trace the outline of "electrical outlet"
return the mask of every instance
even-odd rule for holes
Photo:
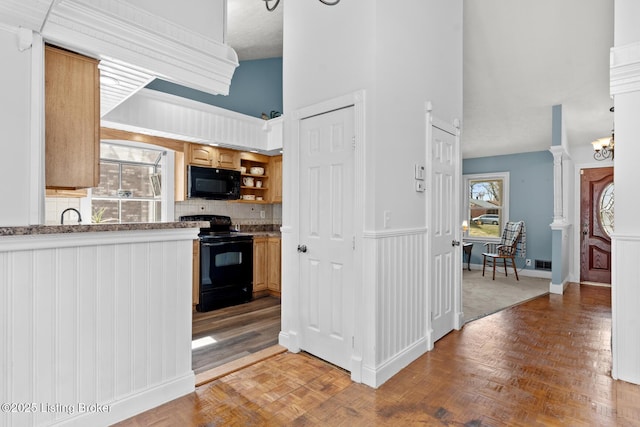
[[[265,218],[265,212],[266,211],[262,210],[260,212],[260,218],[263,219]]]
[[[526,259],[526,266],[531,266],[532,264],[532,260],[530,259]]]

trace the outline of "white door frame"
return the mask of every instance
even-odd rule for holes
[[[300,241],[300,219],[299,196],[300,186],[298,180],[300,173],[299,165],[300,125],[303,119],[335,110],[354,106],[354,118],[355,149],[354,158],[354,188],[355,194],[353,220],[355,235],[353,301],[364,301],[363,276],[363,231],[365,220],[365,112],[365,91],[361,90],[295,110],[290,114],[285,114],[285,130],[283,164],[283,216],[282,237],[282,329],[279,336],[279,343],[292,352],[300,352],[300,334],[302,326],[299,285],[300,269],[300,258],[297,251],[297,246]],[[351,360],[351,379],[356,382],[362,382],[363,339],[365,332],[363,320],[366,308],[358,304],[354,307],[353,330],[354,336]]]
[[[448,123],[434,116],[432,103],[428,101],[425,105],[426,119],[426,162],[428,183],[432,182],[433,171],[431,166],[433,145],[433,131],[432,127],[436,127],[454,136],[456,142],[458,159],[455,173],[458,178],[458,185],[461,197],[462,193],[462,177],[460,135],[460,124],[458,119],[454,119],[453,123]],[[433,234],[430,228],[431,220],[431,211],[430,206],[431,200],[430,193],[432,189],[427,186],[429,196],[425,198],[427,225],[427,246],[425,252],[428,263],[425,277],[426,283],[426,302],[427,342],[428,350],[432,350],[435,344],[431,319],[431,290],[433,286],[431,282],[431,253]],[[462,243],[456,249],[457,254],[453,266],[454,270],[453,275],[455,283],[454,297],[455,315],[454,328],[457,330],[461,329],[464,323],[464,314],[462,310],[462,300],[461,253]],[[453,197],[453,208],[458,217],[457,224],[461,224],[461,204],[460,197]],[[461,227],[456,227],[455,239],[462,242],[462,232]]]

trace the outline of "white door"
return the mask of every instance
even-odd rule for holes
[[[352,351],[353,305],[354,226],[353,222],[354,200],[354,107],[348,107],[300,120],[300,240],[298,249],[300,257],[300,283],[302,334],[300,342],[303,350],[349,371]]]
[[[429,204],[427,208],[429,213],[430,248],[429,253],[429,280],[432,328],[432,341],[436,341],[458,326],[456,322],[460,304],[459,298],[461,286],[459,236],[460,230],[459,218],[460,192],[460,160],[457,136],[432,125],[431,130],[430,181],[431,179]]]

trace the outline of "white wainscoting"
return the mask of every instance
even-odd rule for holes
[[[192,242],[198,229],[130,231],[0,237],[0,403],[33,404],[33,413],[1,412],[0,426],[55,425],[108,425],[193,391],[195,380],[191,365],[191,304]],[[99,405],[108,412],[89,412],[89,405]]]
[[[640,303],[640,286],[638,286],[638,277],[640,277],[640,236],[630,236],[612,235],[612,348],[612,378],[618,379],[640,385],[640,335],[638,331],[640,324],[640,311],[637,307]]]
[[[367,343],[363,353],[362,382],[376,388],[397,373],[422,354],[427,351],[427,294],[425,249],[426,241],[426,229],[418,229],[368,232],[364,233],[365,253],[375,255],[371,265],[366,268],[365,287],[365,299],[374,298],[367,306],[375,307],[375,311],[367,310],[365,323],[370,323],[375,330],[367,332]]]

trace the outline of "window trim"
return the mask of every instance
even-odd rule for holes
[[[503,182],[503,199],[502,203],[503,227],[509,220],[509,204],[510,188],[509,186],[510,174],[508,171],[498,172],[472,174],[463,174],[463,200],[461,205],[463,206],[462,219],[469,221],[471,217],[470,214],[469,191],[470,181],[485,180],[494,180],[501,179]],[[463,240],[471,242],[499,242],[501,237],[499,236],[494,238],[490,237],[484,237],[470,236],[469,233],[470,227],[463,234]]]

